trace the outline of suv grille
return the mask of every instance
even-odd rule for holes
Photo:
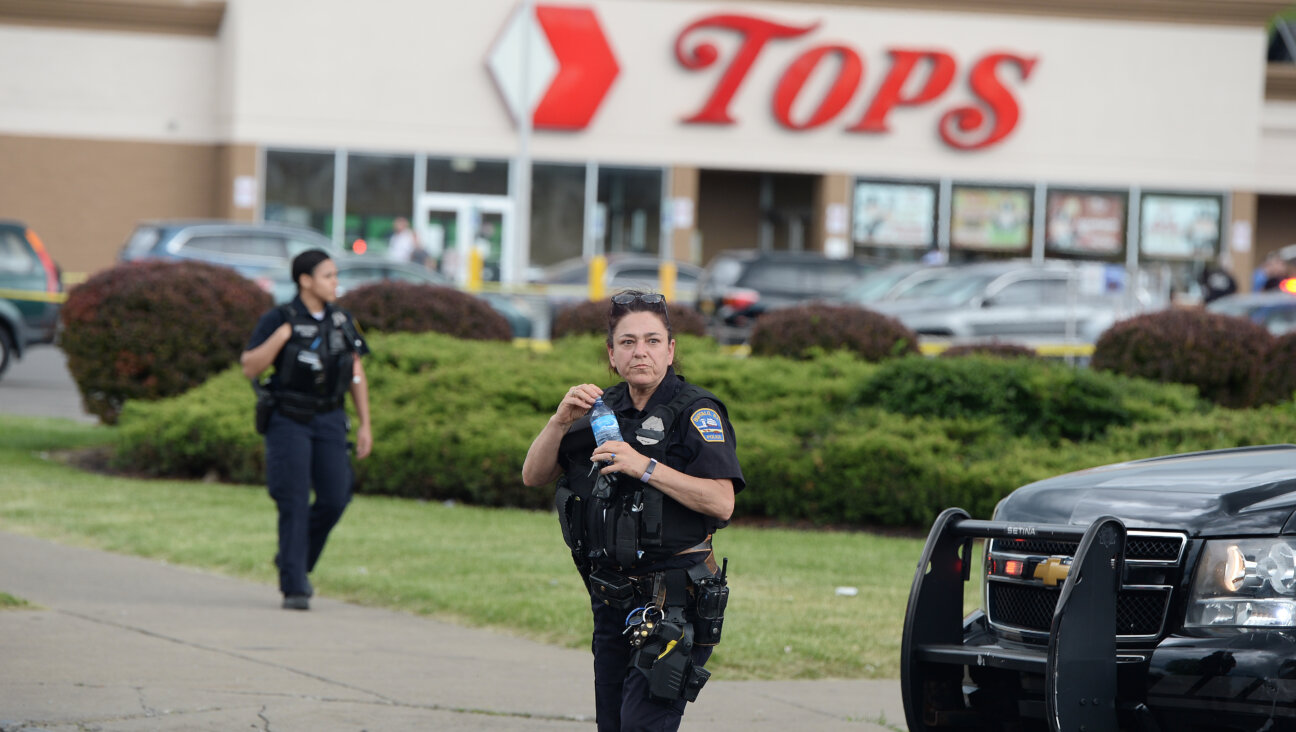
[[[1176,534],[1142,534],[1132,531],[1128,533],[1126,544],[1126,561],[1177,563],[1184,543],[1184,536]],[[992,542],[991,551],[1044,556],[1073,556],[1078,546],[1075,542],[1035,540],[1009,540],[997,539]]]
[[[1050,632],[1053,615],[1060,593],[1057,589],[992,581],[988,587],[990,616],[995,623],[1020,629],[1045,633]],[[1120,592],[1117,599],[1117,633],[1122,636],[1156,636],[1160,634],[1170,592],[1169,588],[1127,588]]]
[[[1047,587],[1039,580],[1008,580],[989,576],[986,587],[987,611],[991,625],[1037,634],[1050,633],[1053,615],[1060,593],[1060,586]],[[1124,585],[1120,590],[1117,599],[1117,640],[1128,641],[1157,638],[1162,632],[1173,588],[1163,579],[1158,579],[1155,584]],[[1126,542],[1126,562],[1133,567],[1179,567],[1187,537],[1177,533],[1144,531],[1129,531]],[[1073,556],[1078,545],[1074,542],[996,539],[990,543],[990,555],[1011,555],[1039,557]]]

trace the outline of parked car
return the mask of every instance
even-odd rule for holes
[[[869,303],[894,299],[919,282],[940,274],[944,268],[922,263],[901,263],[882,266],[870,272],[829,300],[830,302],[863,305],[867,306]]]
[[[589,277],[589,261],[579,256],[559,262],[544,269],[533,280],[534,284],[547,286],[546,298],[552,311],[587,299]],[[620,290],[629,289],[660,291],[661,285],[659,275],[662,261],[658,256],[618,253],[606,255],[607,264],[603,289],[610,295]],[[697,285],[703,269],[691,263],[675,261],[676,271],[674,302],[692,304],[696,301]]]
[[[34,231],[16,221],[0,220],[0,376],[4,373],[13,359],[20,358],[28,347],[35,344],[52,343],[56,338],[63,291],[60,270]]]
[[[698,286],[698,309],[709,318],[713,334],[723,343],[740,343],[746,341],[757,318],[767,310],[835,296],[876,268],[877,264],[857,259],[833,259],[816,252],[730,250],[718,254],[707,266]]]
[[[231,268],[252,279],[276,269],[287,268],[295,256],[310,249],[322,249],[336,260],[345,253],[328,238],[314,230],[272,222],[259,223],[201,220],[167,220],[140,222],[123,245],[119,256],[120,262],[152,258],[201,261]]]
[[[942,267],[889,300],[867,303],[866,307],[894,317],[920,335],[958,339],[1057,340],[1092,342],[1116,321],[1150,309],[1164,308],[1142,287],[1124,283],[1127,276],[1124,267],[1093,262],[1051,261],[1037,264],[1024,260],[1007,260]]]
[[[440,273],[418,265],[393,261],[371,256],[345,255],[334,259],[338,269],[338,282],[337,295],[340,297],[350,290],[379,281],[396,281],[450,287],[454,287],[454,283]],[[531,338],[533,329],[533,309],[525,299],[501,293],[480,293],[476,295],[484,300],[497,312],[507,319],[516,338]],[[289,268],[281,268],[256,278],[258,283],[268,287],[276,303],[289,302],[297,293]]]
[[[949,508],[935,520],[914,576],[902,635],[901,688],[909,730],[1067,730],[1217,732],[1294,729],[1295,719],[1296,639],[1296,444],[1236,448],[1152,458],[1089,469],[1025,485],[999,502],[991,521],[973,521],[963,509]],[[963,583],[980,575],[982,607],[965,616]],[[980,571],[973,568],[972,541],[984,538]]]
[[[1267,292],[1236,294],[1219,298],[1206,305],[1206,311],[1214,313],[1245,318],[1265,327],[1274,335],[1283,335],[1296,329],[1296,296],[1282,291],[1267,291]]]

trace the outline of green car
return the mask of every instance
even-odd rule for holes
[[[21,357],[29,345],[53,342],[56,336],[63,293],[61,273],[35,232],[16,221],[0,220],[0,376],[4,373],[12,359]]]

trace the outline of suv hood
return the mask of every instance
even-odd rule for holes
[[[1112,515],[1122,519],[1129,528],[1175,530],[1202,537],[1274,534],[1288,532],[1296,502],[1296,445],[1277,445],[1185,454],[1098,467],[1036,482],[1018,489],[1002,501],[994,513],[997,520],[1028,523],[1087,524],[1099,516]]]

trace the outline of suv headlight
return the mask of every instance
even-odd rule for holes
[[[1296,627],[1296,539],[1278,538],[1206,541],[1192,584],[1185,621],[1187,627]]]

